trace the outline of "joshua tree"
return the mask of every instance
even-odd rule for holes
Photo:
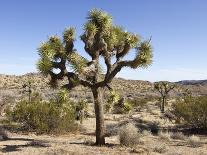
[[[38,63],[38,70],[45,75],[50,75],[50,85],[54,87],[58,86],[58,81],[62,80],[66,77],[68,81],[63,87],[69,89],[69,90],[79,85],[90,88],[92,92],[94,100],[94,104],[96,119],[96,144],[101,145],[105,144],[104,121],[104,115],[103,106],[101,98],[101,89],[106,88],[111,89],[110,86],[111,81],[122,68],[127,67],[135,69],[143,67],[144,68],[149,66],[152,61],[152,51],[150,43],[150,40],[145,41],[141,41],[138,35],[128,32],[121,27],[112,25],[112,18],[108,13],[93,8],[89,13],[87,17],[87,21],[84,25],[84,31],[80,38],[84,44],[84,48],[90,59],[83,58],[78,51],[74,49],[75,33],[74,28],[67,28],[63,33],[63,40],[56,36],[52,36],[37,49],[40,56],[40,59]],[[123,60],[123,57],[130,52],[133,52],[132,49],[136,50],[136,57],[132,60]],[[100,57],[103,58],[106,65],[106,73],[100,73]]]
[[[31,102],[31,97],[32,89],[31,80],[28,80],[27,83],[23,84],[22,88],[23,86],[23,93],[27,92],[28,94],[28,101]]]
[[[156,90],[160,93],[161,97],[161,101],[160,108],[161,112],[164,113],[165,103],[166,105],[168,95],[170,91],[174,89],[175,87],[175,85],[173,84],[168,83],[170,82],[161,81],[160,82],[156,82],[154,85],[155,90]]]

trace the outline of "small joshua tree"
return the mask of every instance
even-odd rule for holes
[[[32,83],[31,80],[28,80],[27,83],[23,84],[22,88],[23,86],[23,93],[26,93],[24,92],[28,93],[28,101],[31,102],[32,86],[31,83]]]
[[[150,40],[145,41],[141,41],[139,36],[135,34],[126,31],[122,28],[118,26],[114,26],[112,23],[112,18],[108,13],[93,8],[88,14],[87,21],[84,25],[84,31],[80,38],[84,44],[84,49],[91,59],[87,59],[81,56],[79,52],[74,49],[75,33],[74,28],[67,28],[63,33],[63,40],[56,36],[52,36],[37,49],[40,56],[40,59],[38,63],[38,69],[45,75],[50,75],[50,85],[54,87],[58,86],[58,81],[65,79],[69,80],[67,84],[63,85],[64,88],[71,89],[79,85],[90,88],[92,92],[95,106],[96,124],[96,144],[101,145],[105,144],[105,138],[104,115],[103,104],[101,98],[101,89],[106,88],[111,89],[110,86],[111,81],[122,68],[127,67],[135,69],[143,67],[146,68],[152,63],[152,51],[150,43]],[[130,52],[133,52],[132,49],[136,50],[136,57],[132,60],[126,60],[122,58]],[[103,58],[106,65],[106,73],[100,73],[100,57]]]
[[[164,113],[165,107],[167,100],[167,99],[169,92],[175,88],[175,85],[173,84],[168,83],[170,82],[161,81],[160,82],[156,82],[154,85],[155,90],[156,90],[160,93],[161,97],[161,101],[160,108],[161,112]]]

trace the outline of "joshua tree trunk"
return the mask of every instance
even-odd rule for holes
[[[99,145],[104,145],[105,143],[105,133],[104,118],[104,114],[103,107],[101,99],[101,93],[99,89],[98,88],[94,88],[93,90],[92,88],[92,91],[94,99],[94,104],[96,119],[96,144]]]
[[[166,97],[164,95],[162,98],[161,108],[161,112],[164,113],[165,107]]]

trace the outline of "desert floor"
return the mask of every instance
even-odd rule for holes
[[[85,119],[82,125],[80,125],[80,131],[76,133],[72,133],[64,135],[36,135],[33,133],[23,133],[7,131],[9,138],[8,140],[0,141],[0,154],[27,155],[31,154],[37,155],[41,154],[46,155],[63,155],[70,154],[68,155],[92,154],[97,155],[101,154],[106,155],[117,154],[121,155],[134,154],[150,154],[183,155],[207,155],[207,135],[203,134],[196,134],[196,136],[200,137],[199,145],[192,146],[192,145],[189,141],[189,137],[192,134],[184,133],[186,138],[176,138],[178,139],[169,138],[168,134],[165,136],[156,135],[146,131],[149,130],[150,123],[155,122],[159,122],[159,128],[164,130],[169,129],[174,129],[175,125],[171,122],[167,120],[160,118],[161,115],[158,108],[153,103],[149,103],[147,106],[140,111],[135,111],[129,114],[125,115],[119,115],[109,114],[105,115],[106,132],[107,134],[106,140],[107,146],[98,147],[93,145],[95,141],[95,117]],[[130,147],[121,146],[119,142],[119,138],[117,134],[118,128],[122,125],[129,122],[135,124],[139,128],[146,128],[145,132],[140,133],[141,137],[140,140],[140,144]]]

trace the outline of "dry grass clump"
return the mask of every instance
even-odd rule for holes
[[[163,131],[159,132],[159,136],[161,140],[169,141],[171,138],[171,133],[167,132],[161,132]]]
[[[119,132],[119,136],[120,144],[123,145],[128,146],[132,146],[138,144],[142,143],[141,142],[140,138],[141,136],[141,135],[138,131],[136,127],[135,128],[134,124],[129,123],[125,125],[120,128]]]
[[[157,145],[153,148],[153,152],[156,152],[162,154],[167,152],[168,151],[166,146],[163,144],[159,144],[161,145]]]
[[[181,132],[174,132],[170,134],[170,136],[172,139],[185,140],[186,138],[186,136]]]
[[[200,147],[201,145],[201,141],[200,137],[193,135],[189,137],[187,141],[188,144],[192,147]]]

